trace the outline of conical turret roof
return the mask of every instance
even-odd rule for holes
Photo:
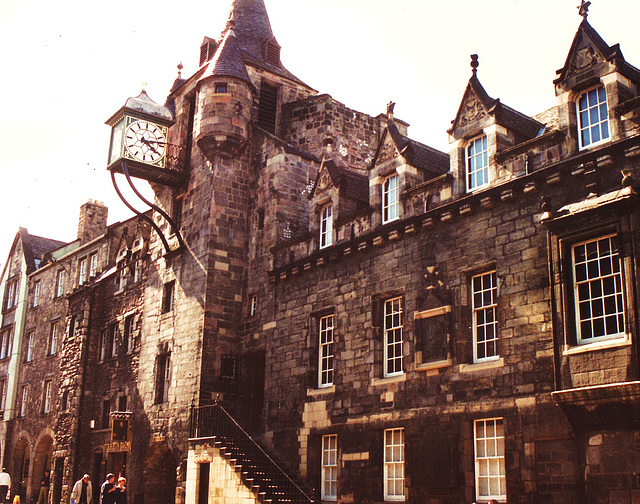
[[[251,82],[240,52],[234,30],[228,29],[222,41],[202,78],[203,79],[213,76],[224,77],[234,77],[251,84]]]
[[[233,0],[229,18],[226,29],[233,29],[236,35],[240,48],[245,52],[257,59],[264,62],[264,47],[267,41],[274,37],[265,5],[263,0]]]

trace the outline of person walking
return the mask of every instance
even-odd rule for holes
[[[7,472],[5,467],[0,473],[0,504],[4,503],[10,496],[11,478]]]
[[[82,478],[75,483],[71,493],[71,497],[70,504],[92,504],[93,493],[92,488],[92,484],[89,475],[85,474]]]
[[[45,469],[44,475],[41,481],[40,485],[40,490],[38,499],[37,504],[48,504],[48,497],[50,485],[50,471]]]
[[[100,504],[114,504],[115,500],[115,474],[109,473],[106,477],[106,481],[102,484],[100,494]]]
[[[117,486],[115,488],[115,504],[127,504],[126,485],[126,477],[119,477]]]

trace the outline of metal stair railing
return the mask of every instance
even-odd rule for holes
[[[218,402],[212,405],[200,406],[191,406],[190,440],[209,440],[214,437],[216,444],[223,448],[227,458],[233,459],[236,467],[240,467],[241,477],[247,486],[256,488],[258,494],[263,502],[290,504],[310,504],[315,502],[233,418]]]

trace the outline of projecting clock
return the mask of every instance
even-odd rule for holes
[[[128,152],[134,159],[146,163],[150,162],[155,163],[165,155],[166,145],[166,138],[162,129],[158,126],[146,120],[139,120],[130,124],[127,128],[125,134],[125,145]]]

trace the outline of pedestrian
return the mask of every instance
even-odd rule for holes
[[[71,504],[92,504],[93,493],[92,488],[92,484],[90,478],[88,474],[84,474],[82,478],[75,483],[71,495]]]
[[[119,477],[117,486],[115,488],[115,504],[127,504],[126,485],[126,477]]]
[[[100,504],[114,504],[115,492],[115,477],[113,473],[107,474],[105,482],[102,484],[100,494]]]
[[[44,475],[41,481],[40,485],[40,490],[38,499],[37,504],[47,504],[48,500],[48,496],[50,485],[50,471],[45,469]]]
[[[0,472],[0,504],[4,503],[6,499],[10,498],[11,476],[6,472],[6,468],[2,468],[2,472]]]

